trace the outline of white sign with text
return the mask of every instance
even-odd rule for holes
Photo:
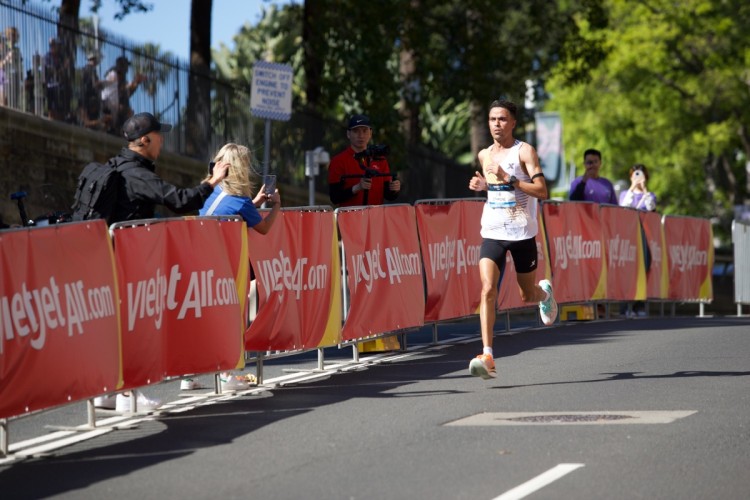
[[[254,66],[253,73],[251,97],[251,113],[257,117],[281,121],[287,121],[291,118],[292,86],[293,71],[291,66],[263,61],[256,61]]]

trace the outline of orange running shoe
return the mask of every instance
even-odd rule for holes
[[[480,377],[485,380],[497,377],[494,360],[492,356],[488,354],[480,354],[476,358],[472,359],[469,365],[469,370],[471,375]]]

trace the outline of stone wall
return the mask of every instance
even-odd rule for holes
[[[0,107],[0,201],[0,219],[7,224],[19,224],[20,218],[17,203],[11,200],[11,193],[24,191],[28,194],[24,201],[28,217],[33,218],[55,211],[67,211],[71,206],[78,176],[85,165],[92,161],[106,162],[108,158],[115,155],[126,143],[114,136]],[[188,187],[197,185],[203,179],[206,169],[206,163],[170,153],[162,153],[157,163],[157,173],[165,180],[178,186]],[[307,190],[279,183],[283,206],[304,206],[308,204]],[[329,203],[326,194],[316,193],[316,202],[321,205]],[[156,211],[164,216],[174,215],[162,207]]]

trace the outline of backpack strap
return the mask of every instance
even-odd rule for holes
[[[126,161],[120,162],[117,161],[118,157],[116,156],[110,158],[107,163],[109,165],[116,169],[120,173],[124,171],[132,168],[136,168],[138,166],[134,162],[130,161]]]
[[[206,212],[205,215],[213,215],[214,211],[216,210],[220,203],[227,194],[226,192],[222,190],[217,197],[210,206]]]

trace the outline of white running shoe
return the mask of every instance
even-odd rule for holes
[[[195,380],[190,378],[181,379],[180,390],[193,390],[206,389],[206,386]]]
[[[229,391],[236,391],[249,389],[249,385],[247,381],[245,381],[243,377],[237,376],[230,374],[223,374],[220,376],[221,388],[222,392]]]
[[[155,410],[161,406],[162,404],[161,400],[157,399],[151,399],[147,397],[142,393],[138,392],[136,412],[146,412]],[[128,413],[131,412],[131,404],[132,392],[127,392],[118,394],[116,400],[116,412]]]
[[[546,300],[539,302],[540,315],[543,323],[548,326],[553,324],[557,318],[558,308],[556,301],[554,299],[552,285],[549,280],[543,279],[538,283],[541,288],[548,293],[548,297]]]
[[[116,407],[116,394],[104,394],[106,395],[99,396],[94,398],[94,406],[97,408],[107,409],[114,410]]]

